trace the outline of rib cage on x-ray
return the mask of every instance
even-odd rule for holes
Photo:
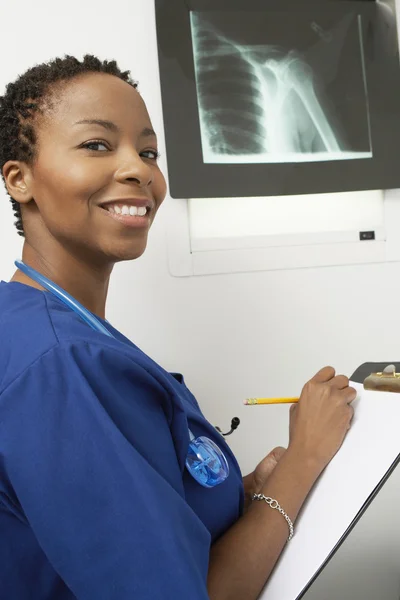
[[[248,163],[273,162],[291,162],[356,158],[371,156],[371,153],[352,152],[340,137],[316,93],[314,81],[315,75],[311,68],[297,52],[270,45],[240,44],[222,34],[199,13],[191,12],[191,23],[203,159],[205,163],[235,162]]]

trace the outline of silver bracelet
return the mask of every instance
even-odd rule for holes
[[[262,500],[266,502],[272,509],[276,509],[280,512],[287,522],[289,529],[289,536],[287,542],[291,540],[294,534],[294,529],[293,524],[290,518],[287,514],[282,508],[279,504],[277,500],[273,499],[262,494],[256,494],[255,492],[252,496],[252,500]]]

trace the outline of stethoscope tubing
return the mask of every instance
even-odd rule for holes
[[[21,261],[17,260],[16,259],[15,264],[19,269],[46,289],[51,292],[62,301],[87,323],[94,329],[110,337],[115,337],[94,315],[83,306],[71,295],[52,281],[47,278]]]
[[[200,485],[207,488],[213,487],[224,481],[229,476],[229,465],[223,452],[211,439],[201,436],[196,439],[188,426],[189,440],[189,452],[186,461],[186,466],[189,472]],[[71,309],[93,329],[115,339],[115,337],[97,318],[66,291],[37,271],[19,260],[15,260],[15,266],[28,276],[57,297],[62,302]],[[219,473],[214,473],[210,480],[209,471],[207,471],[208,475],[204,477],[204,470],[210,462],[218,460],[220,467]],[[198,457],[193,462],[193,456]],[[204,450],[199,450],[201,446]]]

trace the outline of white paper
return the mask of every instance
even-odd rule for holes
[[[377,485],[385,475],[400,452],[400,394],[384,392],[365,391],[361,384],[352,382],[351,386],[358,389],[358,397],[354,402],[355,414],[352,426],[341,448],[318,480],[307,500],[295,524],[295,534],[284,550],[273,573],[260,596],[260,600],[296,600],[331,552]]]

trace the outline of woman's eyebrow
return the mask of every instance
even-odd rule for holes
[[[141,134],[141,137],[157,137],[155,132],[153,129],[146,127],[142,130]]]
[[[97,125],[102,127],[110,131],[116,132],[120,132],[120,128],[113,122],[108,120],[98,119],[83,119],[73,124],[76,125]],[[156,134],[154,130],[146,126],[142,131],[140,135],[142,137],[152,137],[150,136],[156,137]]]
[[[114,123],[111,121],[100,119],[85,119],[74,123],[74,125],[98,125],[103,127],[108,130],[115,132],[119,132],[120,130],[118,126]]]

